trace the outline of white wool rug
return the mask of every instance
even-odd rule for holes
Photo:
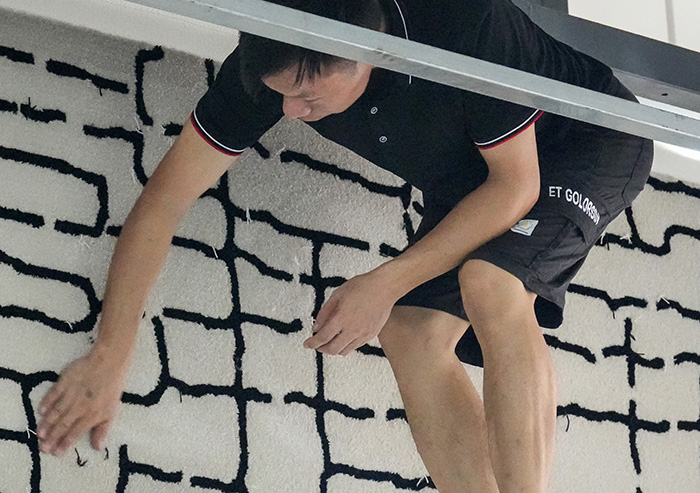
[[[301,346],[310,333],[311,316],[338,285],[401,252],[420,220],[421,194],[395,176],[322,139],[304,125],[282,121],[198,202],[182,223],[146,309],[119,414],[100,452],[91,449],[86,435],[60,458],[39,452],[36,435],[38,404],[66,365],[87,352],[96,333],[108,265],[121,226],[146,181],[216,72],[216,63],[0,10],[0,493],[196,492],[201,491],[272,493],[435,491],[412,441],[393,374],[377,340],[346,357],[322,355]],[[559,377],[557,448],[550,492],[691,493],[700,492],[700,187],[655,175],[631,210],[614,221],[572,285],[563,328],[545,331]],[[482,370],[465,366],[479,386]]]

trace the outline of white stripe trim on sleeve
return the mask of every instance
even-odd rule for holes
[[[201,124],[198,118],[196,112],[196,108],[193,112],[193,115],[198,127],[211,141],[215,143],[222,148],[228,151],[235,153],[243,153],[246,149],[239,150],[241,149],[234,149],[224,145],[220,142],[211,136]]]
[[[501,136],[490,141],[481,143],[479,142],[474,142],[478,146],[486,146],[497,142],[504,139],[513,134],[516,133],[529,124],[542,110],[537,110],[520,125],[512,130]]]

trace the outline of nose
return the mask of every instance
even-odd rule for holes
[[[291,119],[303,118],[311,113],[311,109],[310,105],[301,99],[284,97],[283,104],[283,111],[286,116]]]

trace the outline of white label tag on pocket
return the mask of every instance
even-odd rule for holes
[[[537,225],[539,221],[532,219],[523,219],[516,224],[510,231],[528,236],[532,236],[531,235]]]

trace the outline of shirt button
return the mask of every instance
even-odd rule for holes
[[[379,142],[381,143],[385,143],[387,142],[387,138],[386,136],[383,136],[379,137]]]
[[[377,113],[378,112],[378,108],[375,106],[370,109],[370,113],[373,115]]]

